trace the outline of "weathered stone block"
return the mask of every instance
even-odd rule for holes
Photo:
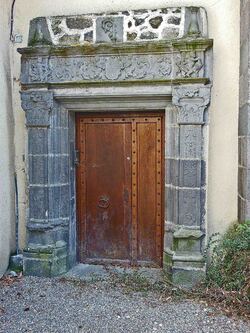
[[[50,118],[50,122],[51,128],[57,128],[55,127],[62,128],[68,127],[68,125],[69,114],[68,110],[62,107],[56,103],[55,102],[51,111]]]
[[[140,40],[141,39],[149,40],[156,39],[158,38],[158,34],[156,33],[154,33],[150,31],[145,31],[147,32],[142,32],[140,36]]]
[[[23,254],[17,254],[15,255],[11,255],[10,258],[9,265],[9,269],[16,272],[21,272],[23,269]]]
[[[180,225],[193,226],[199,226],[201,221],[201,205],[200,190],[195,190],[179,189],[179,223]]]
[[[166,158],[174,158],[179,157],[179,127],[177,126],[166,127],[166,139],[165,150],[166,148],[165,154]]]
[[[159,28],[159,27],[161,24],[163,20],[162,16],[157,16],[149,20],[149,24],[150,24],[152,28],[156,29]]]
[[[47,154],[48,152],[48,129],[46,128],[34,128],[30,127],[32,128],[28,128],[28,153],[31,154]]]
[[[73,35],[63,35],[63,36],[59,38],[59,43],[63,45],[70,45],[79,44],[80,40],[80,34],[77,34]]]
[[[201,158],[202,148],[202,135],[201,126],[197,125],[181,125],[180,128],[180,157],[183,158]]]
[[[89,28],[93,26],[93,20],[91,18],[82,16],[83,17],[67,17],[66,20],[66,24],[69,29],[82,29]]]
[[[250,169],[248,168],[243,167],[239,166],[238,169],[238,191],[241,197],[242,197],[247,200],[250,200]]]
[[[180,176],[179,186],[184,187],[200,187],[201,185],[201,161],[197,160],[180,160],[180,171],[179,178]]]
[[[124,18],[122,17],[115,17],[107,16],[103,17],[97,17],[96,22],[96,42],[122,42],[123,40],[123,24]]]
[[[53,186],[49,188],[49,210],[48,214],[49,218],[59,218],[57,217],[65,218],[69,217],[69,212],[70,212],[69,208],[70,202],[70,195],[69,184],[65,184],[67,185],[63,185]]]
[[[167,22],[170,24],[179,25],[181,20],[180,17],[175,16],[171,16],[168,20]]]
[[[46,184],[48,181],[48,158],[47,154],[42,156],[30,156],[28,157],[29,161],[29,166],[28,170],[29,174],[29,183],[32,184]]]
[[[205,279],[205,271],[202,269],[185,269],[177,268],[173,267],[172,272],[172,280],[175,285],[181,286],[187,288],[191,288],[198,284]]]
[[[68,154],[69,152],[68,132],[68,128],[53,128],[49,130],[49,145],[50,153],[53,154]]]
[[[249,54],[250,50],[249,49],[249,44],[247,39],[245,42],[241,44],[240,51],[240,75],[243,75],[248,72]]]
[[[179,182],[179,160],[177,159],[166,159],[166,164],[165,172],[166,182],[167,184],[171,184],[177,186],[178,186]]]
[[[171,27],[167,27],[162,30],[162,38],[165,39],[173,39],[178,37],[179,33],[179,29],[177,28]]]
[[[47,219],[48,215],[49,204],[48,201],[48,188],[44,186],[30,186],[29,189],[29,216],[30,218],[39,219]]]
[[[65,242],[57,242],[57,244],[53,247],[37,249],[32,249],[30,248],[24,251],[24,262],[23,267],[24,271],[24,275],[38,276],[49,277],[60,275],[67,271],[67,255],[66,246]]]
[[[238,126],[238,135],[241,136],[245,136],[249,135],[250,125],[250,105],[247,103],[240,107],[239,113]]]
[[[57,219],[58,224],[55,223],[55,219],[53,220],[47,220],[36,222],[29,222],[27,226],[28,233],[27,236],[28,244],[38,244],[44,246],[52,245],[56,242],[60,240],[66,241],[67,243],[69,238],[68,227],[69,222],[61,219]],[[67,223],[67,226],[65,226],[65,223]]]
[[[176,188],[169,186],[171,187],[167,186],[165,192],[165,214],[167,221],[172,222],[178,224],[178,191]]]
[[[59,155],[53,156],[53,155],[48,157],[48,178],[49,184],[64,184],[69,182],[69,156],[67,155],[57,156]]]
[[[30,25],[28,41],[28,45],[31,46],[46,45],[50,45],[53,43],[52,42],[46,19],[45,17],[39,17],[30,21]]]
[[[249,95],[249,76],[248,71],[246,72],[240,76],[240,80],[239,85],[240,83],[239,98],[239,106],[240,108],[245,105],[244,104],[248,103]]]

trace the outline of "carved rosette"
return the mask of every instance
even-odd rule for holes
[[[200,86],[192,85],[186,86],[173,87],[173,94],[172,101],[175,106],[177,106],[179,111],[177,121],[180,125],[182,123],[185,124],[204,124],[204,111],[208,106],[210,102],[210,94],[211,86]]]

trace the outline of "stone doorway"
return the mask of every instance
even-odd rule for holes
[[[56,36],[54,29],[57,18],[38,18],[31,21],[30,27],[29,46],[18,50],[22,55],[21,95],[23,108],[26,113],[26,121],[28,140],[27,162],[29,203],[27,221],[27,247],[24,253],[24,274],[53,276],[63,273],[77,262],[76,252],[76,187],[75,150],[75,114],[82,112],[145,112],[157,110],[165,113],[165,176],[164,185],[165,207],[163,266],[172,276],[176,283],[188,282],[192,283],[204,275],[205,269],[203,255],[206,232],[206,184],[208,129],[208,108],[210,101],[211,77],[211,55],[212,41],[207,36],[206,16],[203,9],[191,7],[177,9],[176,16],[180,16],[179,34],[175,39],[162,35],[163,27],[168,28],[167,16],[175,15],[175,9],[161,9],[139,13],[120,13],[62,18],[66,22],[80,22],[93,20],[93,41],[76,43],[65,31],[63,40]],[[144,21],[148,28],[148,36],[152,36],[152,18],[161,15],[160,28],[155,32],[156,38],[128,40],[127,24],[129,18],[135,23],[137,15],[150,15]],[[82,27],[84,36],[86,32]]]

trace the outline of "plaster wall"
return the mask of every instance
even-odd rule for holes
[[[0,192],[0,278],[8,266],[10,252],[15,249],[15,216],[14,193],[14,159],[13,136],[13,131],[14,127],[11,96],[10,56],[9,27],[9,23],[10,1],[5,1],[1,4],[0,19],[0,38],[1,42],[0,53],[0,121]]]
[[[240,2],[236,0],[151,0],[124,1],[118,0],[105,1],[101,0],[88,0],[84,1],[74,0],[64,2],[56,0],[48,4],[48,0],[32,0],[32,6],[29,0],[16,1],[15,12],[14,33],[23,36],[23,42],[14,44],[13,57],[14,61],[13,74],[14,85],[13,100],[15,119],[16,172],[18,176],[19,196],[20,228],[20,245],[25,246],[25,212],[26,206],[25,181],[25,126],[24,113],[21,109],[19,91],[20,56],[16,51],[16,47],[23,47],[27,45],[29,22],[32,18],[39,16],[66,15],[72,15],[88,13],[134,9],[171,7],[170,6],[202,6],[207,10],[209,26],[209,37],[214,39],[214,78],[212,94],[212,103],[210,109],[209,169],[208,180],[208,198],[207,202],[208,212],[208,222],[209,234],[216,232],[223,232],[231,223],[237,219],[237,179],[238,145],[237,141],[238,117],[239,63],[239,38]]]

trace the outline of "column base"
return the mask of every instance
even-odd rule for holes
[[[67,272],[67,247],[65,241],[58,241],[55,245],[43,246],[36,245],[34,246],[29,246],[23,253],[23,271],[24,275],[44,277],[51,277],[60,275]]]
[[[204,280],[206,275],[206,271],[205,267],[206,267],[204,259],[202,255],[196,253],[192,254],[187,254],[177,255],[175,252],[165,248],[164,255],[164,260],[163,267],[164,265],[164,270],[174,284],[178,286],[188,288],[192,288]]]

